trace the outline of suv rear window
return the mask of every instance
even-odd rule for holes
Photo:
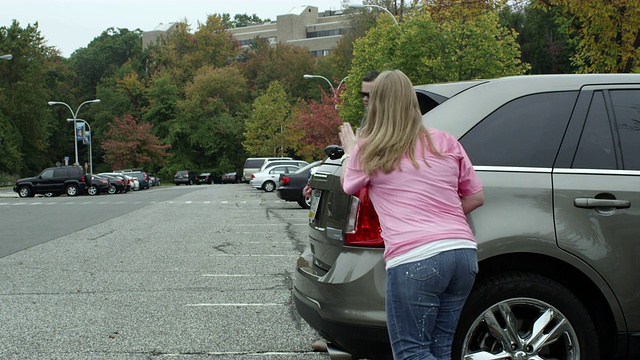
[[[244,166],[246,168],[259,168],[264,164],[265,160],[266,159],[250,159],[252,160],[247,159]]]
[[[482,121],[462,137],[460,141],[474,165],[481,166],[539,167],[548,168],[552,167],[578,94],[573,91],[534,94],[517,99],[504,105]]]

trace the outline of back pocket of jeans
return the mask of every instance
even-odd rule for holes
[[[439,271],[439,258],[435,256],[415,262],[408,266],[405,275],[407,278],[421,281],[426,280],[433,277],[438,275]]]

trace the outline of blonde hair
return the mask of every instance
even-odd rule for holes
[[[415,149],[419,141],[424,153],[426,147],[434,154],[442,156],[434,146],[428,131],[422,124],[422,117],[417,97],[413,86],[409,78],[401,70],[383,71],[377,78],[371,91],[366,124],[361,130],[360,135],[365,139],[361,142],[359,155],[364,172],[370,176],[379,171],[387,174],[397,169],[401,171],[399,164],[402,157],[406,154],[410,159],[415,168],[420,168],[416,160]],[[424,155],[423,157],[425,165],[429,166]]]

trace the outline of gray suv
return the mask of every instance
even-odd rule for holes
[[[417,90],[439,104],[422,117],[426,126],[445,130],[460,139],[483,182],[486,203],[468,217],[479,244],[479,272],[474,288],[464,308],[454,342],[454,359],[640,359],[640,272],[636,267],[640,260],[640,74],[523,76],[452,84],[417,86]],[[293,292],[298,313],[328,341],[331,357],[348,354],[355,358],[390,359],[384,309],[385,273],[377,216],[364,191],[358,197],[343,194],[339,180],[340,168],[340,149],[333,148],[329,159],[318,168],[311,181],[313,188],[308,247],[297,261]]]

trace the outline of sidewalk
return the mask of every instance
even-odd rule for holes
[[[0,198],[17,198],[19,197],[17,193],[13,191],[11,187],[0,187]]]

